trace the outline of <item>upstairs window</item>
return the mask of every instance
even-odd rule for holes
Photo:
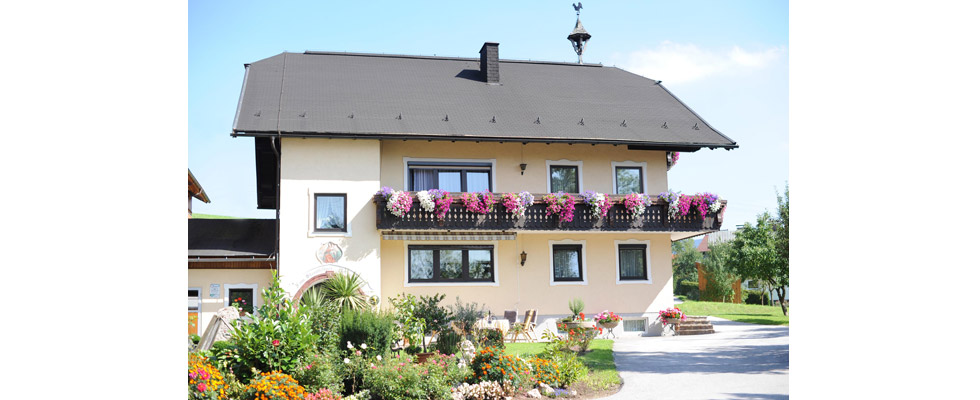
[[[643,193],[643,180],[642,169],[639,167],[620,167],[615,167],[616,183],[616,194],[620,194]]]
[[[550,179],[550,192],[553,193],[559,192],[572,193],[579,193],[579,171],[578,166],[572,165],[550,165],[549,169]]]
[[[412,191],[422,191],[432,189],[439,189],[451,192],[473,192],[492,191],[491,163],[453,163],[427,162],[423,163],[409,162],[408,166],[409,174],[409,186]]]
[[[557,282],[562,281],[571,281],[576,282],[583,281],[582,256],[582,245],[575,244],[573,245],[556,245],[552,245],[553,259],[553,280]]]
[[[347,218],[346,209],[346,194],[315,194],[315,204],[314,227],[314,232],[347,232],[347,227],[346,222]]]

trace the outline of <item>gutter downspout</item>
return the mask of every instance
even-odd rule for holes
[[[281,149],[276,149],[276,141],[278,138],[280,147],[282,134],[280,126],[281,118],[282,101],[284,86],[284,80],[286,64],[286,52],[282,52],[283,60],[280,88],[280,93],[277,114],[277,137],[270,137],[271,147],[276,156],[277,164],[276,189],[276,245],[275,249],[276,259],[276,278],[280,279],[280,269],[281,259],[280,248],[281,226],[280,218],[281,196]]]

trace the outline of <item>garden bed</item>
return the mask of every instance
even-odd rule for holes
[[[576,391],[578,395],[577,399],[589,399],[606,397],[619,391],[622,385],[622,381],[615,366],[612,350],[613,340],[607,339],[596,339],[591,342],[588,350],[583,354],[578,355],[579,360],[583,362],[589,370],[588,375],[581,380],[571,385],[568,389]],[[535,343],[506,343],[506,354],[522,356],[534,356],[542,354],[547,344],[545,341]],[[527,398],[519,396],[515,398]]]

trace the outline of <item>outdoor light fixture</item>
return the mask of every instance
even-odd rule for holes
[[[525,169],[526,171],[527,164],[525,163],[521,163],[520,166],[521,171],[521,175],[524,175]]]
[[[527,253],[523,251],[522,252],[520,255],[521,261],[521,266],[524,266],[526,261],[527,255]]]

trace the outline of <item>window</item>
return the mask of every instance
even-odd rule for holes
[[[315,232],[347,232],[347,198],[346,194],[315,194],[314,229]]]
[[[551,165],[549,169],[550,177],[550,192],[554,193],[558,192],[573,193],[579,193],[578,166],[558,165]]]
[[[252,312],[254,305],[254,296],[255,290],[251,288],[229,288],[225,306],[229,306],[236,302],[238,299],[242,299],[244,303],[242,308],[247,312]]]
[[[560,281],[583,281],[582,245],[578,244],[570,245],[552,245],[553,261],[553,280],[557,282]]]
[[[408,169],[409,173],[408,178],[409,186],[412,191],[420,191],[432,189],[439,189],[451,192],[473,192],[492,191],[491,178],[492,165],[488,163],[423,162],[408,162]]]
[[[646,244],[621,244],[618,246],[619,276],[619,280],[647,280],[646,255]]]
[[[639,167],[620,167],[615,167],[616,181],[616,194],[643,193],[643,180],[642,169]]]
[[[623,328],[624,332],[642,332],[646,330],[645,325],[646,327],[646,318],[642,319],[629,319],[623,320]]]
[[[494,269],[493,246],[471,245],[409,245],[408,250],[409,283],[424,282],[494,282]]]

